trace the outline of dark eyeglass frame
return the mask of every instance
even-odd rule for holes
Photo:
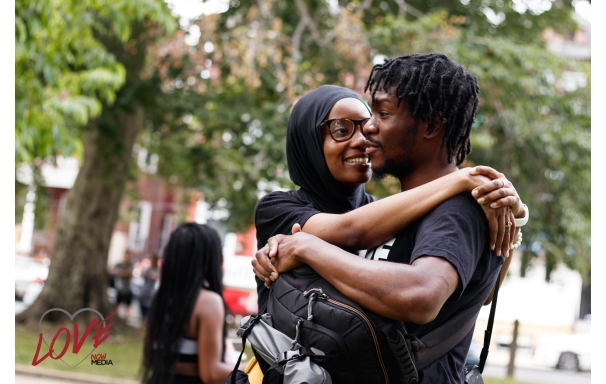
[[[323,121],[320,125],[321,129],[322,128],[327,125],[330,125],[333,121],[342,120],[350,121],[354,124],[354,128],[349,136],[345,138],[338,139],[334,137],[332,132],[329,127],[328,131],[332,139],[337,142],[342,142],[347,141],[351,139],[355,133],[357,127],[359,126],[360,130],[363,135],[363,126],[367,123],[370,118],[359,119],[341,118],[336,118],[334,119],[328,119]]]

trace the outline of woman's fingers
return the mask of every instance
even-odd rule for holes
[[[499,189],[504,188],[513,188],[513,183],[512,185],[510,181],[503,177],[504,178],[495,179],[487,182],[475,188],[471,192],[472,196],[476,198],[482,197],[486,194]]]
[[[487,204],[492,208],[496,208],[504,206],[513,206],[518,202],[519,198],[514,188],[500,188],[484,195],[478,198],[477,200],[479,204]]]
[[[495,250],[495,246],[497,238],[498,232],[498,217],[493,210],[489,210],[487,213],[487,218],[489,225],[489,240],[490,248],[491,250]]]
[[[512,210],[510,208],[510,219],[512,223],[512,225],[510,231],[510,249],[517,240],[517,234],[520,228],[516,228],[515,223],[515,217]]]
[[[472,195],[476,198],[484,197],[484,195],[494,191],[498,191],[499,189],[508,188],[514,188],[511,182],[504,178],[499,178],[490,181],[479,186],[472,190]]]
[[[471,169],[470,172],[471,175],[475,175],[479,174],[484,175],[490,178],[491,179],[495,179],[500,178],[505,176],[503,174],[488,166],[484,166],[480,165]]]
[[[291,232],[294,236],[294,234],[302,231],[300,224],[296,223],[295,223],[292,228]]]
[[[506,225],[504,233],[503,241],[502,246],[502,254],[505,258],[509,257],[509,253],[511,234],[511,228],[514,227],[514,221],[513,221],[509,218],[509,214],[508,213],[505,217],[505,221]]]
[[[503,240],[506,228],[506,224],[505,215],[500,214],[499,216],[498,214],[498,228],[496,240],[495,245],[495,251],[497,255],[497,256],[501,256]]]

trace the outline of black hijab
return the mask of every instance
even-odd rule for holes
[[[320,124],[326,117],[336,102],[344,98],[354,98],[364,102],[356,93],[346,88],[332,85],[324,85],[303,96],[293,108],[288,122],[286,148],[290,179],[301,188],[296,192],[305,195],[313,202],[315,208],[322,212],[339,214],[350,211],[373,201],[372,197],[365,192],[364,185],[349,187],[336,180],[332,175],[326,163],[323,150],[323,139]]]

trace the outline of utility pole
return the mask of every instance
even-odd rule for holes
[[[513,335],[512,340],[509,347],[510,347],[510,358],[507,370],[507,376],[508,378],[512,378],[514,374],[515,362],[515,358],[517,346],[517,339],[518,335],[519,321],[515,320],[514,324]]]

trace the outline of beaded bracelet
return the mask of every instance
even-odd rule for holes
[[[520,231],[519,230],[516,242],[510,247],[510,250],[514,250],[518,248],[521,245],[522,241],[522,232]]]

